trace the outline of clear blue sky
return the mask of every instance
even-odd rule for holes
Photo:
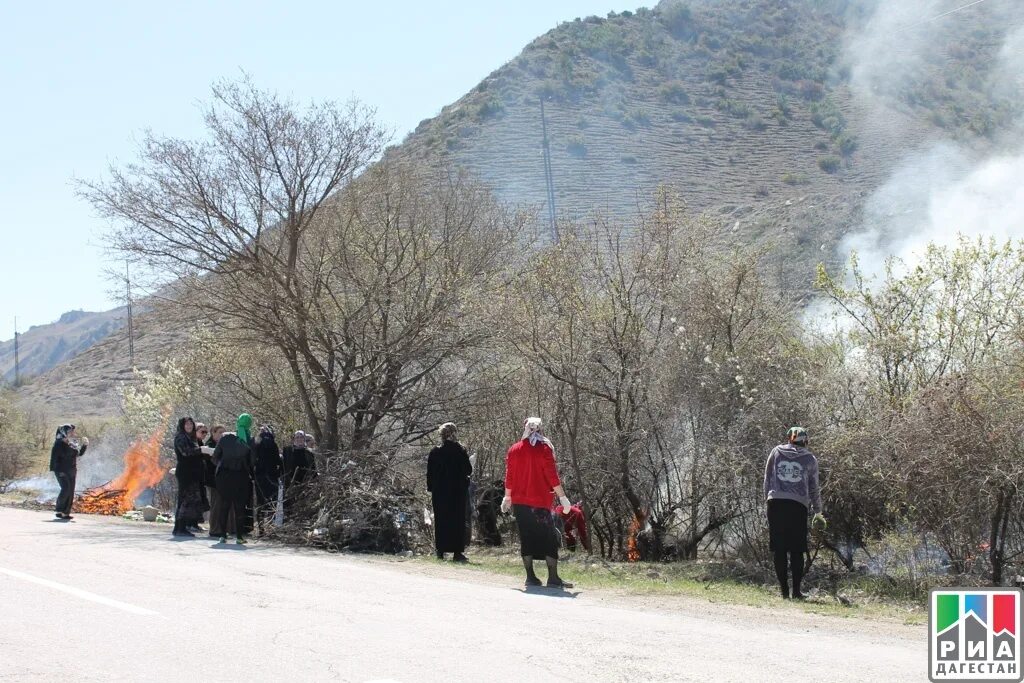
[[[5,256],[0,272],[0,340],[12,337],[15,315],[20,329],[48,322],[70,309],[105,310],[118,304],[110,296],[111,283],[104,278],[103,223],[75,194],[71,178],[97,178],[110,163],[132,159],[139,132],[149,128],[164,134],[194,138],[203,134],[197,103],[207,98],[211,82],[247,71],[259,86],[287,93],[301,100],[358,98],[377,109],[380,120],[400,139],[422,119],[434,115],[520,51],[531,39],[574,17],[636,8],[609,0],[547,0],[353,3],[338,1],[307,1],[39,2],[0,0],[0,205],[0,230]]]

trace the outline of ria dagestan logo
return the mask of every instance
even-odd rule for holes
[[[933,589],[930,594],[929,617],[929,677],[931,681],[1021,681],[1024,677],[1021,665],[1021,619],[1022,591],[1018,589]]]

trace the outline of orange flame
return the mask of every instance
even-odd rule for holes
[[[639,514],[635,514],[632,522],[630,526],[629,534],[627,542],[627,560],[630,562],[636,562],[640,560],[640,554],[637,543],[636,537],[643,525],[644,521],[643,517]]]
[[[159,483],[164,477],[166,469],[160,462],[160,448],[166,428],[162,426],[147,439],[134,442],[124,454],[125,467],[119,476],[110,482],[87,490],[76,500],[74,508],[76,512],[113,515],[120,515],[133,509],[137,497],[146,490]]]

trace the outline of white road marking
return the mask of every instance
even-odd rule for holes
[[[16,571],[0,567],[0,573],[67,593],[74,596],[138,615],[159,615],[154,611],[115,600],[63,584]]]

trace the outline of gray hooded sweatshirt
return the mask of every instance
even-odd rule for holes
[[[780,445],[773,449],[767,460],[764,478],[764,493],[766,500],[781,499],[799,501],[813,513],[821,512],[821,506],[817,458],[808,448],[787,443]]]

